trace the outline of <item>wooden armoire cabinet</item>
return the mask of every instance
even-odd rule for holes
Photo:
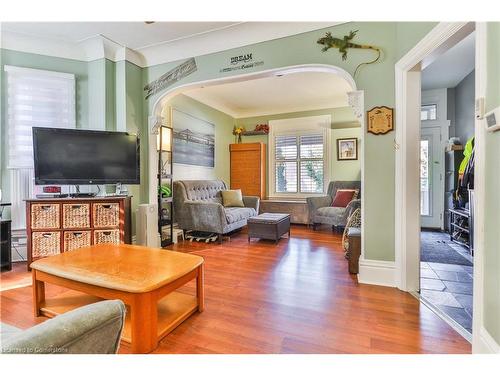
[[[266,145],[263,143],[240,143],[238,144],[230,144],[230,185],[231,189],[241,189],[243,196],[257,196],[263,199],[266,194]]]

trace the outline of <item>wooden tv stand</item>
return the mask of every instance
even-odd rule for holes
[[[28,270],[30,270],[30,264],[37,259],[58,254],[91,245],[105,243],[119,244],[123,243],[131,244],[131,196],[102,196],[89,198],[64,198],[30,199],[26,200],[27,251],[28,259]]]

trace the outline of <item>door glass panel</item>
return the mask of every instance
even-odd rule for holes
[[[420,206],[420,214],[426,216],[430,216],[430,191],[429,156],[429,140],[421,140],[420,145],[420,195],[421,199]]]
[[[421,110],[421,121],[437,120],[437,106],[436,104],[433,104],[429,105],[422,105]]]

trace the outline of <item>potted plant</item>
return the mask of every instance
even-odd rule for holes
[[[235,135],[235,143],[242,143],[242,134],[245,130],[246,129],[242,126],[235,126],[234,125],[232,134]]]

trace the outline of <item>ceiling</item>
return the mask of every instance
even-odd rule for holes
[[[349,84],[342,78],[333,74],[321,72],[301,72],[246,81],[195,89],[184,92],[185,95],[228,114],[236,118],[304,111],[328,108],[343,107],[348,106],[346,93],[351,90]]]
[[[102,35],[123,46],[133,49],[143,48],[151,45],[178,40],[226,28],[240,24],[242,22],[157,22],[150,24],[143,22],[2,22],[2,29],[7,31],[44,38],[55,39],[73,43],[79,42],[97,35]]]
[[[422,77],[422,89],[425,90],[441,88],[454,88],[470,73],[474,70],[475,64],[475,32],[473,32],[439,57],[431,64],[423,70]]]

